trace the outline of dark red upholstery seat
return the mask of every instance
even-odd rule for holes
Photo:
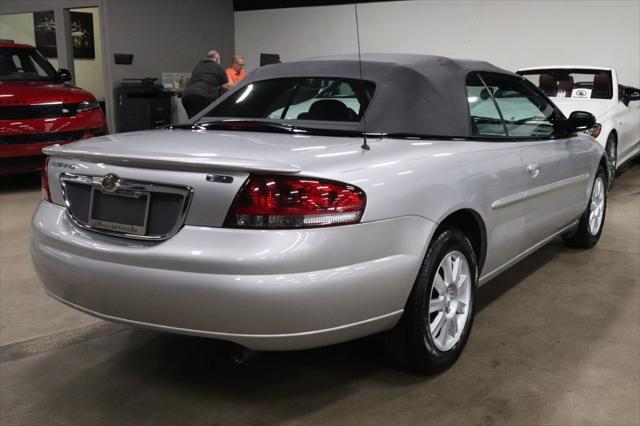
[[[568,76],[560,79],[559,78],[558,85],[558,92],[564,92],[565,96],[570,96],[572,91],[574,87],[574,81],[572,76]]]
[[[551,74],[542,73],[539,77],[539,88],[547,95],[551,96],[555,95],[557,83],[556,77]]]
[[[331,121],[353,121],[357,119],[356,114],[341,101],[330,99],[317,100],[312,104],[308,112],[299,114],[297,118],[300,119],[312,120]]]
[[[605,72],[600,72],[594,76],[592,94],[591,98],[610,98],[611,83],[609,73]]]

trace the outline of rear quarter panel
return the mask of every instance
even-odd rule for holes
[[[403,216],[421,216],[437,223],[442,221],[451,213],[461,209],[472,209],[483,219],[490,245],[485,264],[485,268],[493,268],[518,253],[521,248],[523,217],[522,204],[517,204],[493,212],[490,205],[496,200],[514,195],[524,190],[524,177],[522,165],[516,144],[511,142],[436,141],[385,139],[381,141],[370,141],[371,151],[347,149],[343,154],[330,157],[333,161],[304,165],[302,173],[309,176],[320,176],[354,184],[363,189],[367,195],[367,205],[363,221],[372,221]],[[425,252],[432,235],[424,235]]]

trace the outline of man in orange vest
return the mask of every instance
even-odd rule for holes
[[[225,70],[229,81],[231,85],[235,85],[241,81],[246,75],[246,73],[243,69],[245,65],[245,61],[243,56],[239,55],[234,55],[232,61],[231,66]]]

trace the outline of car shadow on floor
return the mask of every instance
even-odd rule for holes
[[[257,352],[243,364],[238,365],[232,359],[234,345],[210,339],[133,330],[130,339],[133,343],[143,336],[146,343],[140,346],[121,360],[122,366],[134,374],[148,364],[150,357],[160,364],[159,369],[167,380],[177,380],[185,384],[213,380],[217,383],[225,382],[225,391],[232,392],[236,389],[243,396],[247,391],[244,386],[256,386],[263,389],[273,380],[283,384],[283,374],[294,382],[301,374],[308,377],[311,371],[316,371],[315,387],[324,384],[334,386],[333,380],[338,377],[348,381],[377,373],[388,384],[406,385],[430,379],[403,372],[386,354],[382,335],[376,335],[341,344],[316,349],[286,352]],[[552,244],[532,255],[479,290],[478,297],[478,311],[486,309],[505,293],[517,286],[520,282],[552,260],[563,246],[559,243]]]
[[[508,291],[515,287],[526,278],[534,273],[545,265],[553,260],[558,254],[567,249],[559,237],[547,245],[519,262],[479,288],[477,295],[477,313],[486,308]]]
[[[138,398],[138,392],[144,392],[147,410],[153,405],[169,423],[176,415],[184,425],[214,419],[220,423],[278,423],[307,417],[325,409],[334,410],[336,406],[366,404],[360,395],[366,394],[374,402],[378,397],[381,405],[391,397],[422,389],[428,393],[435,392],[434,386],[443,381],[458,387],[462,382],[477,381],[476,367],[467,362],[445,375],[417,376],[403,371],[391,362],[384,350],[381,336],[374,336],[328,347],[294,352],[261,352],[240,366],[231,360],[230,344],[209,339],[167,334],[132,329],[115,335],[93,340],[75,351],[98,353],[104,350],[110,354],[96,364],[75,373],[64,385],[64,389],[72,389],[80,395],[95,391],[96,386],[100,387],[100,400],[83,401],[95,409],[104,410],[105,416],[117,409],[119,401]],[[521,280],[543,266],[553,258],[556,249],[552,247],[535,254],[489,286],[480,290],[479,309],[486,309],[506,292],[516,287]],[[158,402],[165,400],[167,394],[173,397],[167,406],[158,407]],[[128,420],[141,420],[136,413],[123,413]],[[368,402],[366,410],[376,409],[375,403]],[[435,396],[436,407],[440,406],[440,396]],[[183,405],[200,409],[184,410]],[[66,420],[67,412],[57,411]],[[58,394],[50,388],[46,393]],[[76,400],[72,395],[66,400]]]
[[[385,356],[379,335],[325,348],[293,352],[260,353],[241,366],[230,360],[228,344],[214,340],[131,329],[37,356],[22,358],[24,375],[14,375],[9,362],[4,377],[13,382],[2,384],[16,392],[37,397],[14,398],[19,405],[13,411],[23,423],[140,424],[278,424],[289,422],[347,424],[375,418],[379,424],[417,424],[425,419],[448,424],[518,424],[525,416],[529,424],[541,424],[566,393],[573,391],[584,360],[588,360],[608,329],[591,312],[591,304],[566,310],[566,301],[575,299],[577,290],[599,295],[603,291],[592,283],[579,283],[578,288],[559,287],[556,297],[528,305],[519,303],[517,309],[527,326],[496,321],[495,316],[515,308],[512,299],[527,299],[541,287],[554,285],[548,281],[527,279],[534,273],[550,274],[549,267],[559,263],[576,261],[577,251],[569,251],[550,266],[550,261],[566,251],[561,242],[555,241],[480,289],[478,301],[481,317],[460,360],[447,373],[425,377],[415,376],[397,369]],[[615,303],[606,304],[594,299],[599,314],[614,321],[622,300],[633,301],[628,295],[634,285],[618,287]],[[574,339],[560,338],[558,327],[564,328]],[[0,419],[11,420],[14,414],[8,410]],[[549,317],[548,311],[558,311],[559,319]]]
[[[7,193],[29,191],[38,190],[40,187],[40,175],[36,173],[31,173],[29,174],[0,176],[0,193]]]

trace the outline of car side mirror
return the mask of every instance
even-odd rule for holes
[[[68,70],[64,69],[59,69],[57,75],[58,73],[58,78],[60,82],[64,83],[72,80],[72,76],[70,72]]]
[[[640,99],[640,91],[625,91],[623,94],[622,100],[626,107],[627,105],[628,107],[629,102],[634,101],[639,101]]]
[[[582,111],[573,111],[569,117],[569,124],[573,129],[577,131],[581,131],[589,129],[596,125],[596,118],[590,112]]]
[[[575,111],[571,113],[568,119],[570,125],[574,130],[579,131],[583,131],[591,128],[596,125],[596,120],[594,115],[588,112],[582,111]]]

